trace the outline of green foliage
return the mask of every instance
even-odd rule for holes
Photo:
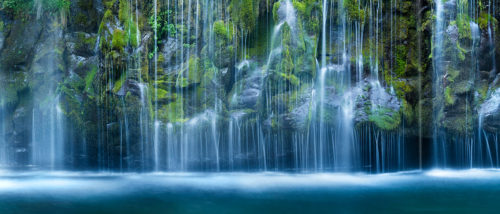
[[[348,19],[354,21],[363,21],[365,17],[365,11],[360,8],[360,3],[359,5],[358,0],[344,0],[344,5],[343,5],[347,13]]]
[[[240,28],[247,32],[250,32],[255,28],[258,15],[258,2],[253,0],[232,0],[231,2],[230,9],[232,13],[232,17],[235,22],[237,23]]]
[[[226,24],[221,20],[214,22],[213,28],[214,30],[214,32],[217,37],[217,38],[221,38],[227,41],[229,41],[232,39],[233,31],[231,27],[226,26]]]
[[[33,0],[3,0],[2,5],[2,10],[6,10],[9,13],[15,16],[27,16],[32,14],[37,8],[36,2]],[[69,7],[71,3],[70,0],[41,0],[40,3],[42,7],[42,12],[55,12],[63,10],[65,11],[69,10]]]
[[[22,15],[28,13],[29,13],[32,11],[34,3],[33,0],[4,0],[2,3],[2,10],[5,10],[14,15]]]
[[[157,34],[158,38],[164,38],[168,36],[171,37],[175,36],[176,33],[178,33],[177,26],[174,25],[173,22],[175,15],[172,11],[173,10],[163,10],[165,11],[161,11],[157,14],[156,21],[155,23],[155,18],[154,13],[151,17],[150,15],[148,22],[149,24],[152,28],[157,30]]]

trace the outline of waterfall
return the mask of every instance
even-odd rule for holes
[[[158,154],[159,146],[159,134],[160,124],[158,120],[158,91],[157,84],[156,84],[158,80],[158,47],[158,20],[157,22],[158,8],[157,10],[158,5],[157,0],[154,0],[153,4],[154,10],[154,21],[155,25],[154,30],[154,81],[155,79],[154,96],[155,100],[154,107],[154,141],[153,139],[154,147],[154,168],[157,172],[158,171],[159,163],[159,158]]]
[[[36,167],[54,170],[55,169],[62,169],[64,159],[64,145],[65,141],[64,130],[65,125],[62,112],[58,105],[59,105],[59,99],[57,98],[46,106],[40,106],[33,110],[32,117],[32,164]]]
[[[97,17],[87,20],[98,27],[72,19],[62,20],[45,0],[34,0],[26,17],[30,27],[20,26],[11,10],[5,14],[13,19],[0,24],[0,43],[2,58],[0,97],[0,165],[56,170],[81,168],[128,171],[243,171],[346,172],[364,171],[374,173],[414,169],[417,159],[419,167],[461,168],[498,167],[500,162],[497,114],[499,76],[496,67],[496,1],[458,0],[417,1],[337,0],[307,1],[298,0],[260,1],[244,0],[225,1],[215,0],[93,1],[87,5],[71,4],[69,11]],[[11,36],[24,33],[37,36],[21,41]]]
[[[63,36],[63,32],[60,26],[61,21],[54,16],[52,22],[52,29],[45,35],[45,39],[36,53],[36,57],[43,59],[36,62],[32,69],[42,86],[38,91],[33,91],[33,108],[31,112],[31,158],[30,163],[36,168],[56,170],[54,169],[63,169],[65,159],[66,125],[63,111],[60,106],[60,94],[57,83],[60,79],[60,71],[58,66],[62,59],[61,55],[54,48],[60,46],[59,42]]]
[[[140,140],[139,138],[140,145],[140,160],[141,160],[143,164],[141,164],[141,165],[144,170],[145,164],[143,163],[146,163],[150,153],[148,151],[150,139],[149,132],[150,134],[149,125],[149,121],[150,116],[149,111],[147,99],[148,101],[149,99],[147,94],[148,90],[147,85],[143,83],[139,83],[140,99],[140,110],[139,114],[140,134]]]
[[[35,0],[34,5],[36,9],[36,18],[39,19],[40,19],[41,16],[43,12],[43,1],[41,0]]]
[[[353,114],[354,100],[357,95],[355,88],[351,88],[350,79],[350,70],[347,61],[350,56],[347,45],[348,34],[347,27],[352,25],[346,21],[346,14],[343,8],[343,2],[339,0],[338,7],[338,20],[340,24],[336,26],[328,23],[333,23],[328,21],[329,7],[328,0],[323,0],[323,7],[322,36],[321,51],[321,66],[318,71],[318,89],[319,95],[317,103],[319,112],[318,129],[317,133],[311,133],[316,135],[314,145],[318,147],[315,162],[315,168],[322,170],[329,161],[324,160],[328,158],[333,158],[333,166],[335,170],[344,171],[348,171],[352,170],[354,166],[353,159],[357,153],[355,144],[352,121],[354,116]],[[331,37],[334,35],[338,36],[336,47],[339,53],[329,53],[330,55],[341,56],[336,63],[331,60],[326,58],[327,54],[327,34]],[[327,96],[327,89],[329,97],[333,92],[340,100],[340,105],[337,107],[326,106]],[[327,125],[326,116],[327,118],[326,108],[330,108],[328,114],[331,114],[331,108],[337,108],[336,118],[337,122],[332,125]],[[356,36],[354,42],[356,48],[362,44],[361,33],[357,31],[360,27],[360,23],[353,23],[356,29]],[[356,54],[358,81],[362,81],[360,73],[362,69],[359,66],[360,55]],[[327,85],[326,81],[337,84],[335,86]],[[329,148],[333,152],[330,156]]]
[[[443,49],[444,49],[443,45],[444,29],[445,21],[443,3],[442,1],[435,1],[435,12],[436,20],[433,39],[433,90],[434,96],[442,96],[443,89],[442,88],[442,80],[444,67],[443,66]],[[435,165],[444,164],[439,162],[441,156],[445,156],[443,153],[442,146],[444,146],[443,140],[440,136],[439,132],[438,117],[441,105],[434,102],[433,105],[433,129],[434,159]]]
[[[4,105],[4,101],[2,96],[0,96],[0,105],[1,103],[0,112],[0,166],[8,166],[9,164],[9,151],[7,146],[8,141],[6,137],[6,120],[7,122],[5,111],[3,105]]]

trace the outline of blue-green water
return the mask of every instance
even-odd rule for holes
[[[426,172],[412,172],[372,175],[362,174],[292,174],[270,173],[219,173],[209,174],[199,173],[131,174],[104,174],[61,172],[16,172],[0,171],[0,214],[19,213],[39,213],[43,214],[68,213],[251,213],[414,213],[500,213],[500,170],[439,171],[435,170]]]

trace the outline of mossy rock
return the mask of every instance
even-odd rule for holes
[[[238,26],[246,32],[252,32],[255,28],[258,15],[259,7],[259,2],[254,0],[231,0],[231,3],[229,9],[231,12],[232,19],[236,22]]]
[[[372,111],[370,115],[369,116],[369,120],[374,123],[377,127],[383,130],[388,130],[386,131],[394,130],[398,128],[401,122],[401,117],[399,113],[389,109],[382,107],[380,107],[376,109],[372,109]]]
[[[123,52],[126,45],[126,41],[127,41],[125,32],[119,29],[115,29],[113,33],[112,42],[112,46],[113,50],[120,52]]]
[[[184,122],[188,120],[184,118],[183,99],[182,97],[177,97],[177,99],[165,105],[160,109],[159,108],[158,113],[159,119],[165,122],[175,123],[180,122]]]
[[[162,104],[164,104],[170,102],[171,102],[177,99],[177,94],[175,93],[169,92],[169,91],[157,88],[157,101]],[[155,93],[155,91],[153,88],[153,93]]]

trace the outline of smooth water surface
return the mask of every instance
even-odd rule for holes
[[[482,170],[450,171],[434,170],[426,172],[409,172],[373,175],[361,174],[293,174],[271,173],[166,173],[144,174],[105,174],[62,172],[22,172],[0,171],[0,214],[19,213],[198,213],[376,213],[498,213],[500,209],[500,170]]]

